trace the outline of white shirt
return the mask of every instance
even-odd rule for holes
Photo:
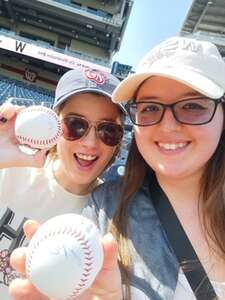
[[[186,278],[186,277],[182,271],[180,271],[178,276],[178,280],[173,300],[196,300],[196,298]],[[212,284],[218,297],[218,300],[224,300],[225,298],[225,282],[219,283],[221,282],[217,282],[211,281]],[[131,286],[131,296],[132,300],[151,300],[153,299],[147,297],[143,292]]]
[[[80,214],[85,206],[89,195],[82,196],[73,194],[65,190],[57,182],[54,177],[52,170],[52,163],[48,163],[44,168],[12,168],[0,170],[0,300],[9,300],[8,289],[8,285],[17,274],[13,270],[9,264],[9,254],[14,249],[25,244],[22,226],[26,219],[35,219],[41,223],[54,216],[71,212]]]
[[[186,278],[186,277],[182,271],[180,271],[178,276],[178,280],[175,292],[174,299],[175,300],[184,300],[182,299],[189,300],[196,300],[196,297],[195,297],[191,288]],[[225,298],[225,282],[219,282],[211,281],[212,286],[213,286],[216,293],[218,297],[218,300],[224,300]]]

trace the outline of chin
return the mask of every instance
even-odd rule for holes
[[[174,168],[174,164],[173,166],[169,166],[162,165],[158,166],[155,169],[156,174],[160,175],[158,176],[163,176],[176,179],[177,178],[185,177],[185,174],[186,176],[188,172],[186,170],[182,170],[177,168]]]
[[[88,185],[92,183],[92,182],[96,180],[96,176],[90,177],[84,176],[80,176],[78,179],[76,176],[76,182],[77,180],[78,184],[84,185]]]

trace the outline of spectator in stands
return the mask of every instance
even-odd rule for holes
[[[109,234],[104,236],[105,263],[92,288],[76,300],[108,299],[113,300],[130,299],[137,300],[187,300],[196,299],[195,294],[204,286],[200,300],[213,299],[214,292],[218,295],[217,299],[225,299],[225,137],[224,125],[225,119],[225,63],[216,47],[212,43],[181,37],[176,37],[167,40],[150,51],[141,63],[137,73],[124,80],[114,92],[113,99],[118,103],[128,100],[127,108],[134,126],[134,137],[130,150],[123,182],[106,183],[96,188],[84,213],[98,224],[104,235],[110,227],[115,239]],[[180,264],[172,247],[176,244],[182,246],[180,239],[177,239],[176,230],[179,226],[172,227],[173,243],[169,239],[160,222],[159,214],[163,211],[165,221],[170,217],[169,203],[176,214],[199,259],[191,261],[185,259],[187,253],[183,253],[184,260]],[[27,279],[15,281],[10,288],[14,300],[47,300],[32,287]],[[199,271],[202,264],[212,284],[205,286],[207,276],[200,277],[200,281],[195,281],[196,289],[192,291],[185,275],[194,271]],[[16,267],[24,273],[24,257],[15,252],[12,261]],[[118,264],[117,266],[116,239],[118,243],[120,265],[127,293],[122,297],[121,279]],[[34,223],[27,226],[26,230],[30,232],[38,225]],[[159,212],[154,208],[161,203]]]
[[[40,150],[34,155],[28,155],[20,151],[14,135],[14,124],[17,114],[23,108],[8,104],[0,106],[0,242],[0,298],[4,300],[9,299],[7,286],[16,275],[10,267],[9,262],[9,254],[17,247],[23,243],[24,237],[22,226],[27,217],[42,222],[56,215],[72,212],[80,213],[85,205],[90,192],[101,183],[99,176],[113,161],[119,149],[123,133],[123,122],[125,115],[121,105],[115,104],[111,101],[111,93],[119,82],[117,78],[110,74],[101,73],[93,70],[80,70],[70,70],[62,76],[56,88],[54,108],[62,121],[64,128],[64,133],[55,148],[46,156],[45,150]]]

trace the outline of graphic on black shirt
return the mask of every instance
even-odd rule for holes
[[[12,280],[19,276],[20,275],[11,268],[9,260],[10,255],[14,249],[22,245],[23,241],[24,241],[25,237],[23,230],[23,225],[26,220],[26,218],[25,217],[19,225],[17,229],[13,228],[11,224],[15,216],[14,212],[8,208],[7,208],[5,212],[1,217],[0,222],[0,245],[4,242],[4,238],[12,242],[9,243],[9,248],[7,249],[0,249],[0,285],[3,284],[7,286],[9,285]]]
[[[0,284],[5,284],[3,285],[9,286],[12,280],[20,276],[19,275],[19,274],[13,270],[11,266],[10,267],[9,258],[9,252],[6,248],[5,250],[0,251],[0,273],[2,273],[2,280],[0,280]]]

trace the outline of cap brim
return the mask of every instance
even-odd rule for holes
[[[143,81],[152,76],[160,76],[172,79],[182,83],[188,86],[202,94],[213,99],[217,99],[223,96],[224,92],[223,88],[222,88],[209,79],[195,71],[176,68],[165,68],[159,67],[161,68],[152,68],[151,72],[136,73],[131,75],[120,83],[114,91],[112,96],[113,102],[118,103],[126,102],[134,97],[136,91],[139,86]]]
[[[95,93],[105,96],[109,97],[111,100],[112,96],[106,92],[103,91],[98,89],[90,88],[85,88],[83,89],[77,89],[65,95],[58,100],[56,104],[53,105],[53,109],[57,108],[58,107],[64,103],[68,98],[74,95],[76,95],[82,93]]]
[[[75,91],[71,91],[71,92],[65,95],[57,101],[57,103],[53,105],[53,109],[55,109],[62,105],[68,98],[74,95],[77,95],[83,93],[95,93],[108,97],[110,99],[112,99],[112,95],[102,90],[93,88],[85,88],[83,89],[76,89]],[[117,104],[117,105],[124,114],[126,114],[126,111],[124,107],[118,102],[113,104]]]

